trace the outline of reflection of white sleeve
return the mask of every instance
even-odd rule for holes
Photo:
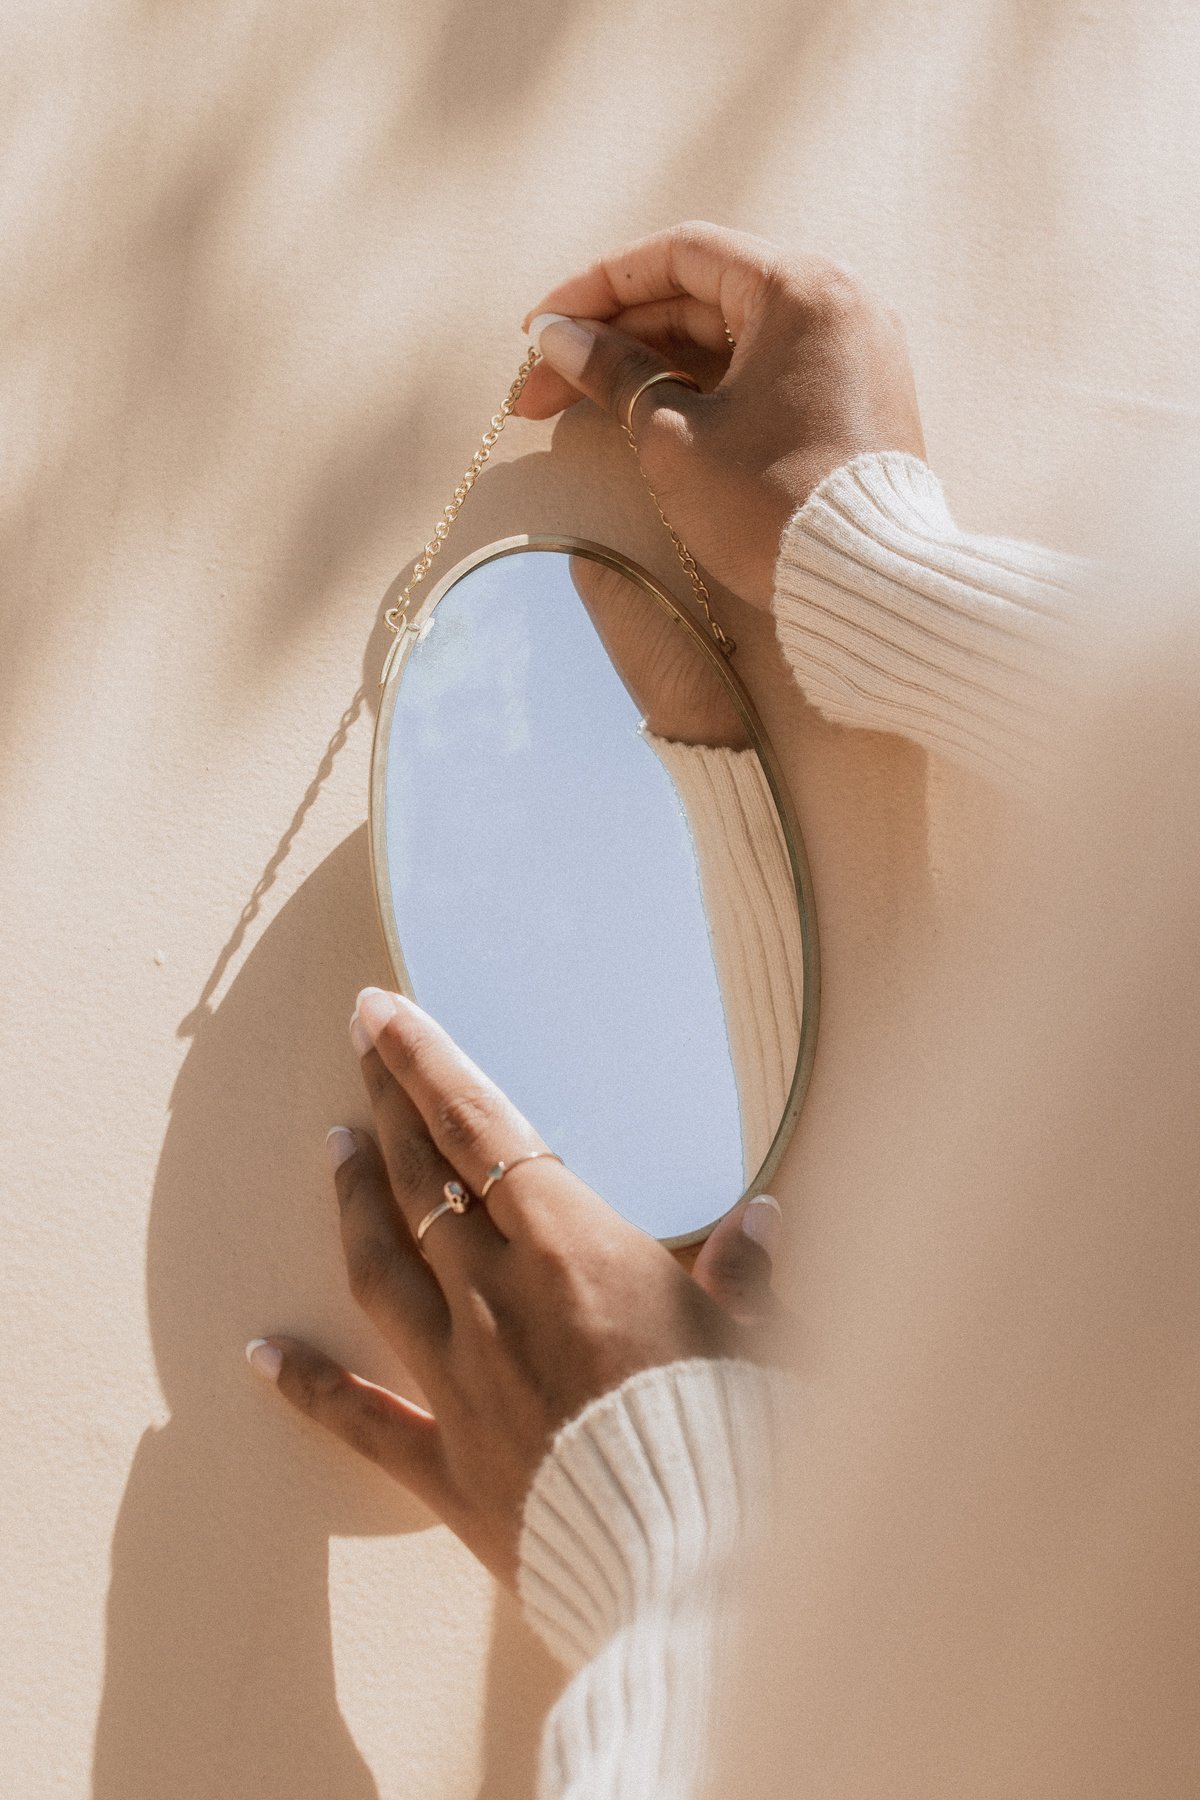
[[[802,952],[798,904],[789,861],[775,806],[758,756],[753,750],[694,745],[661,738],[643,728],[643,734],[672,777],[691,830],[725,1017],[741,1112],[745,1177],[748,1183],[761,1166],[783,1115],[796,1065],[802,1007]]]

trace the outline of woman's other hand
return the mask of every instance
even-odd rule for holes
[[[455,1178],[477,1195],[491,1166],[545,1145],[516,1109],[427,1014],[401,996],[367,989],[351,1023],[378,1136],[336,1127],[329,1137],[351,1291],[422,1386],[431,1412],[362,1379],[296,1338],[273,1336],[247,1346],[252,1362],[292,1404],[374,1461],[423,1500],[503,1582],[514,1584],[521,1516],[528,1488],[557,1428],[637,1370],[687,1357],[765,1356],[773,1321],[769,1253],[779,1221],[774,1201],[755,1200],[723,1222],[702,1249],[691,1276],[664,1247],[622,1219],[576,1176],[550,1158],[521,1163],[466,1212],[438,1217],[417,1248],[416,1228]]]
[[[525,319],[545,358],[530,375],[516,411],[526,417],[545,419],[585,395],[625,424],[629,400],[646,377],[675,366],[708,380],[708,391],[696,394],[681,384],[658,383],[638,399],[633,422],[642,465],[668,516],[694,554],[729,589],[760,608],[769,605],[783,526],[825,475],[860,453],[898,449],[924,457],[924,443],[903,328],[897,314],[871,297],[852,273],[826,258],[788,255],[765,240],[696,222],[649,236],[551,288]]]

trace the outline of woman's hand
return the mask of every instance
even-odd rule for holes
[[[924,456],[924,444],[902,324],[895,313],[872,298],[850,272],[825,258],[787,255],[765,240],[695,222],[650,236],[572,276],[545,295],[525,321],[544,355],[522,393],[516,412],[532,419],[552,416],[584,394],[625,424],[629,399],[646,377],[674,366],[708,379],[709,392],[694,393],[681,384],[657,383],[637,401],[633,423],[643,467],[669,518],[697,559],[733,592],[763,608],[771,601],[775,562],[784,525],[824,476],[859,453],[897,449]],[[737,347],[730,353],[726,325]]]
[[[662,1246],[620,1218],[579,1179],[550,1158],[519,1164],[464,1214],[446,1213],[432,1224],[418,1250],[414,1230],[455,1178],[477,1195],[491,1166],[545,1145],[509,1101],[415,1003],[369,988],[360,997],[352,1028],[379,1138],[337,1127],[329,1137],[351,1291],[420,1383],[432,1412],[365,1381],[296,1339],[275,1336],[247,1346],[252,1362],[295,1406],[383,1467],[431,1507],[502,1581],[514,1584],[523,1500],[555,1430],[591,1401],[642,1368],[696,1356],[754,1355],[764,1347],[771,1314],[769,1243],[778,1219],[776,1203],[757,1201],[728,1218],[706,1243],[691,1277]]]

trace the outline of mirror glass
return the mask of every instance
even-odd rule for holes
[[[674,1244],[699,1239],[745,1192],[765,1184],[799,1107],[815,1021],[815,950],[802,849],[768,778],[769,753],[739,685],[701,633],[645,573],[595,546],[523,539],[492,547],[451,573],[426,600],[391,668],[378,721],[372,777],[372,846],[380,914],[398,980],[505,1090],[572,1169],[637,1226]]]

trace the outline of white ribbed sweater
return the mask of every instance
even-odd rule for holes
[[[740,1571],[771,1493],[782,1377],[746,1363],[694,1360],[641,1372],[593,1403],[559,1433],[533,1481],[524,1512],[519,1580],[526,1615],[572,1676],[546,1724],[540,1791],[545,1800],[617,1800],[617,1796],[685,1800],[702,1786],[715,1645],[734,1620]],[[829,475],[788,523],[780,545],[773,606],[780,643],[804,693],[827,717],[845,725],[904,734],[931,751],[1011,785],[1036,780],[1042,734],[1078,659],[1076,602],[1084,572],[1079,562],[1027,544],[964,533],[952,520],[938,480],[922,462],[901,452],[862,456]]]
[[[643,730],[675,784],[688,824],[696,859],[738,1093],[742,1135],[744,1180],[748,1188],[761,1168],[784,1113],[797,1060],[803,1004],[803,951],[797,895],[778,814],[761,762],[753,749],[676,742]]]

